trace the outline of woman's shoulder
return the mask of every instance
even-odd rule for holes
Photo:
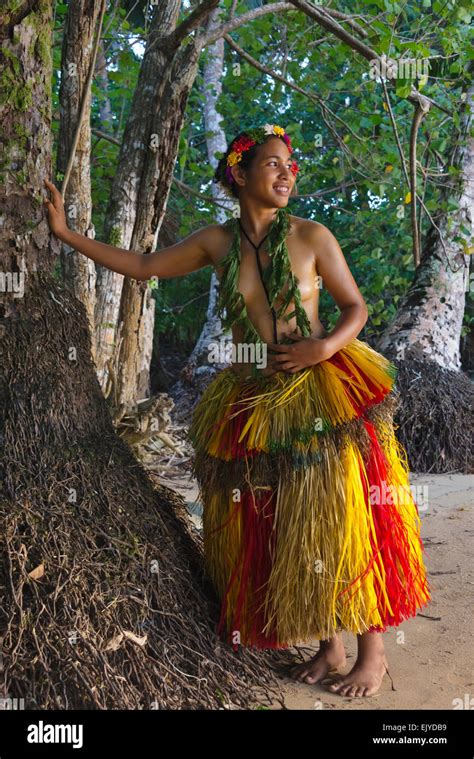
[[[228,251],[232,241],[233,234],[228,224],[216,224],[207,225],[203,230],[205,236],[204,245],[215,266],[221,260]]]
[[[294,227],[304,233],[311,233],[320,232],[328,229],[324,225],[317,221],[296,216],[290,215],[289,217],[291,222]]]

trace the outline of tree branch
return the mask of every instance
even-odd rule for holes
[[[91,128],[91,132],[95,135],[101,139],[104,139],[120,147],[122,142],[122,141],[113,136],[106,133],[96,128]]]
[[[291,0],[292,4],[312,18],[325,29],[331,33],[365,58],[370,61],[378,61],[382,63],[381,56],[374,50],[366,45],[348,32],[338,23],[329,16],[327,9],[320,9],[312,5],[305,0]],[[425,108],[428,103],[442,111],[451,115],[447,109],[423,95],[413,86],[411,93],[407,98],[410,102]]]
[[[411,214],[413,245],[413,252],[415,269],[420,265],[420,243],[418,234],[417,207],[417,196],[416,192],[417,186],[417,177],[416,154],[418,129],[430,106],[423,108],[420,104],[415,107],[410,135],[410,179],[411,201]]]
[[[341,12],[331,8],[327,7],[323,10],[329,15],[346,22],[362,37],[367,37],[369,33],[355,21],[353,17]]]
[[[209,17],[210,13],[219,5],[220,0],[204,0],[201,4],[191,12],[189,16],[169,35],[169,42],[171,46],[177,48],[183,39],[188,35]]]
[[[274,71],[265,66],[251,56],[245,51],[228,35],[224,34],[224,38],[231,48],[235,50],[243,59],[248,61],[252,66],[276,80],[281,82],[290,88],[298,92],[312,101],[317,103],[325,110],[336,120],[340,122],[352,135],[356,139],[364,143],[364,139],[352,130],[345,121],[329,108],[322,98],[315,94],[307,91]]]
[[[321,110],[322,116],[324,122],[342,151],[346,153],[357,164],[367,171],[370,171],[347,146],[326,116],[326,114],[330,114],[335,121],[339,121],[352,136],[363,143],[365,141],[351,129],[345,121],[329,108],[322,98],[313,93],[308,92],[262,64],[247,53],[228,35],[224,35],[224,38],[233,49],[253,66],[274,79],[283,83],[319,105]]]
[[[291,0],[292,4],[307,15],[314,19],[318,24],[355,50],[368,60],[380,59],[377,53],[344,29],[338,22],[331,18],[327,10],[320,7],[313,6],[305,0]]]
[[[199,41],[201,47],[208,46],[226,34],[255,19],[269,13],[278,13],[284,11],[293,11],[297,10],[291,2],[278,2],[258,7],[246,13],[239,16],[235,16],[230,19],[220,26],[205,34],[203,34]]]

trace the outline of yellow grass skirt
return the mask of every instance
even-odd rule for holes
[[[280,372],[268,377],[241,378],[229,367],[221,371],[204,391],[194,410],[188,436],[194,448],[193,473],[198,482],[203,511],[205,568],[221,600],[221,613],[217,631],[229,644],[281,649],[315,639],[328,639],[341,630],[353,632],[382,631],[412,616],[431,599],[423,561],[418,508],[410,488],[406,451],[395,436],[393,414],[399,400],[394,385],[397,367],[363,341],[355,339],[329,359],[293,374]]]

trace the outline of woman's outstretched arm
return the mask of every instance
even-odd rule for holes
[[[45,184],[51,193],[52,200],[45,200],[51,231],[61,240],[76,250],[103,266],[116,272],[137,280],[148,280],[154,275],[160,278],[168,278],[183,275],[213,264],[209,251],[209,240],[211,227],[206,227],[195,232],[177,244],[147,255],[119,248],[84,236],[69,229],[67,223],[62,196],[53,183],[45,179]]]

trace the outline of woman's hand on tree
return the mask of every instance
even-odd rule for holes
[[[61,194],[54,184],[45,178],[44,182],[49,191],[50,191],[52,200],[47,199],[43,202],[48,212],[48,220],[51,231],[60,239],[68,229],[63,200]]]

